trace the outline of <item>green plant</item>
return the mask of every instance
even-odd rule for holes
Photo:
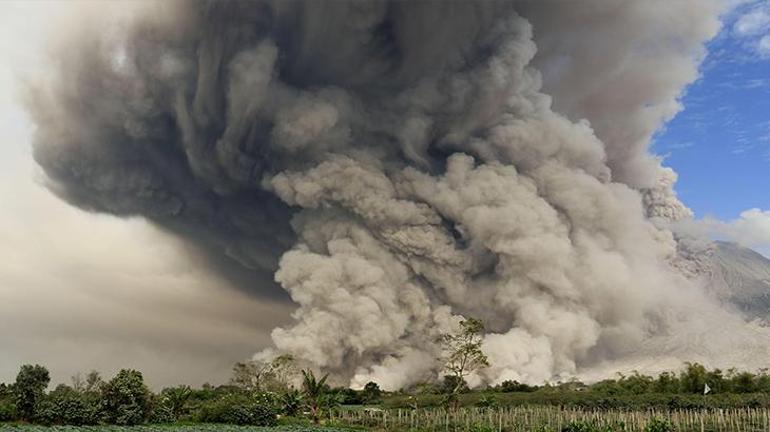
[[[537,388],[524,384],[517,382],[519,381],[506,380],[501,383],[497,388],[498,391],[507,393],[510,392],[532,392]]]
[[[42,399],[37,408],[35,417],[35,421],[47,425],[57,424],[78,426],[85,425],[94,425],[98,423],[100,419],[100,412],[98,404],[91,400],[84,395],[66,386],[60,386],[50,394]]]
[[[274,404],[267,397],[261,398],[250,398],[242,396],[226,396],[217,400],[206,403],[201,408],[197,420],[206,423],[223,423],[240,425],[269,426],[275,425],[277,420],[277,411]]]
[[[328,401],[326,398],[326,387],[325,383],[329,375],[324,375],[320,380],[315,377],[314,373],[310,370],[303,370],[303,395],[305,399],[306,405],[310,411],[314,423],[319,423],[321,412]]]
[[[367,403],[374,403],[380,400],[381,394],[381,390],[378,384],[372,381],[370,381],[364,386],[363,391],[363,400]]]
[[[494,395],[483,395],[476,403],[475,405],[479,407],[486,408],[496,407],[498,404],[498,402]]]
[[[295,416],[299,413],[303,403],[302,394],[297,390],[292,390],[283,394],[281,398],[282,408],[283,414],[290,416]]]
[[[8,400],[3,400],[5,401],[0,401],[0,422],[6,422],[15,421],[17,418],[17,416],[15,404]]]
[[[161,404],[153,407],[147,419],[148,422],[154,424],[161,424],[174,423],[177,419],[174,414],[169,407]]]
[[[150,411],[150,393],[144,383],[142,375],[139,371],[123,369],[115,377],[103,386],[102,399],[106,420],[110,423],[120,425],[134,425],[143,423],[147,418]]]
[[[620,432],[625,430],[625,427],[622,423],[614,427],[610,425],[603,424],[593,421],[574,421],[569,423],[562,428],[562,432]]]
[[[495,432],[497,429],[492,426],[488,425],[479,424],[475,424],[470,426],[471,427],[467,430],[470,432]]]
[[[161,403],[163,407],[169,410],[174,420],[179,419],[184,413],[187,403],[192,395],[192,391],[190,387],[185,385],[171,388],[166,388],[161,393]]]
[[[14,387],[14,394],[16,409],[19,417],[23,420],[32,420],[35,415],[37,406],[39,402],[44,396],[44,392],[50,381],[50,376],[48,371],[45,367],[38,365],[23,365],[18,373]]]
[[[668,421],[655,418],[652,418],[645,427],[644,432],[672,432],[673,428],[672,424]]]

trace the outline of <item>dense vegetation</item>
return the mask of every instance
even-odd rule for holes
[[[656,377],[637,374],[623,375],[588,385],[575,381],[534,386],[508,381],[494,387],[471,391],[454,375],[447,375],[442,382],[423,384],[396,392],[383,392],[376,383],[370,383],[362,390],[329,387],[325,377],[318,377],[309,371],[294,372],[289,358],[281,358],[268,364],[249,362],[235,365],[231,383],[215,387],[208,385],[195,389],[185,386],[166,388],[155,394],[148,389],[139,371],[123,370],[110,380],[104,381],[97,372],[74,377],[70,385],[62,384],[47,392],[50,379],[47,369],[38,365],[25,365],[20,368],[15,384],[0,384],[0,421],[49,425],[125,425],[177,423],[273,426],[279,423],[305,425],[323,423],[358,424],[363,417],[353,407],[363,405],[377,408],[358,411],[369,419],[376,418],[378,413],[423,410],[426,417],[431,410],[444,410],[448,413],[466,406],[469,413],[484,409],[499,410],[517,406],[552,406],[566,412],[603,410],[607,411],[656,410],[660,412],[677,412],[695,409],[740,408],[770,408],[770,376],[764,371],[757,373],[709,370],[698,364],[689,364],[680,373],[664,373]],[[291,385],[298,377],[302,381],[298,389]],[[712,391],[704,397],[703,390],[706,383]]]
[[[330,387],[326,376],[318,377],[311,370],[297,370],[291,357],[282,356],[267,362],[251,361],[236,364],[229,384],[217,386],[206,385],[196,389],[186,386],[166,388],[156,393],[150,391],[139,371],[124,369],[106,382],[96,371],[73,377],[70,385],[61,384],[49,391],[50,377],[48,370],[41,365],[22,365],[13,385],[0,384],[0,423],[7,425],[104,425],[183,424],[192,425],[219,424],[268,427],[276,426],[347,425],[381,428],[466,430],[475,424],[493,430],[516,430],[523,425],[549,430],[570,431],[617,430],[669,430],[672,423],[683,429],[708,423],[714,425],[760,425],[770,430],[770,375],[764,370],[757,373],[714,370],[692,363],[677,373],[667,372],[654,377],[635,373],[601,381],[589,385],[576,381],[533,386],[509,380],[490,388],[470,390],[464,379],[472,372],[489,365],[481,348],[482,322],[470,319],[462,323],[460,330],[443,338],[445,375],[440,382],[428,382],[395,392],[383,392],[377,383],[370,382],[361,390]],[[657,419],[662,412],[666,420]]]

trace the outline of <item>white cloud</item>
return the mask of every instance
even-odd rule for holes
[[[751,2],[747,7],[737,7],[733,16],[737,15],[732,26],[732,35],[741,40],[742,45],[754,54],[758,55],[762,58],[770,58],[770,1]],[[725,18],[729,21],[734,18]]]
[[[677,228],[680,232],[698,236],[706,236],[716,239],[734,242],[750,248],[763,249],[770,247],[770,210],[763,210],[756,207],[748,210],[741,212],[738,218],[728,221],[724,221],[711,217],[706,217],[702,219],[686,221],[679,224]]]
[[[756,247],[770,245],[770,211],[754,208],[741,213],[739,218],[732,221],[725,225],[725,234],[736,241],[743,244]]]
[[[757,51],[762,57],[766,58],[770,57],[770,35],[766,35],[760,39],[757,45]]]
[[[763,4],[751,10],[747,13],[738,18],[733,27],[734,32],[740,36],[748,36],[762,33],[770,27],[770,13],[768,4]]]

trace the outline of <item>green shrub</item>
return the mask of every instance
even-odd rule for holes
[[[15,404],[8,400],[4,401],[0,401],[0,422],[8,422],[18,420],[17,416]]]
[[[103,407],[108,423],[119,425],[135,425],[143,423],[148,417],[150,409],[150,393],[144,383],[142,374],[137,371],[124,369],[119,372],[117,376],[104,385],[102,392]]]
[[[277,410],[273,403],[262,403],[242,398],[225,397],[221,399],[204,404],[199,411],[198,416],[198,421],[208,423],[222,423],[239,425],[272,426],[276,424],[277,420]]]
[[[526,384],[519,383],[518,381],[506,380],[501,383],[497,388],[498,391],[507,393],[512,392],[531,392],[537,389],[533,387]]]
[[[362,390],[363,396],[363,401],[367,403],[375,403],[379,401],[381,396],[381,390],[379,386],[376,382],[370,381],[364,387],[363,392]]]
[[[165,404],[161,403],[154,405],[148,417],[148,422],[155,424],[161,424],[174,423],[177,419],[171,407]]]
[[[470,432],[494,432],[498,429],[497,428],[487,425],[479,424],[475,424],[470,426],[471,427],[467,430]]]
[[[55,424],[80,426],[81,425],[94,425],[100,422],[100,408],[97,400],[90,399],[85,395],[67,386],[61,385],[48,395],[43,397],[36,409],[35,421],[42,424],[49,425]]]
[[[646,426],[644,430],[647,432],[671,432],[673,429],[673,425],[668,421],[655,418],[652,418]]]
[[[499,406],[497,400],[494,395],[482,395],[480,399],[475,404],[477,407],[488,408]]]
[[[621,432],[626,430],[625,426],[622,422],[616,425],[601,425],[596,422],[590,421],[574,421],[569,423],[562,428],[562,432]]]
[[[284,415],[291,416],[296,416],[300,411],[303,405],[303,401],[301,393],[297,390],[292,390],[285,393],[281,398],[282,411]]]

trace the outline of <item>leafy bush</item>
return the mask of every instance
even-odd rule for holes
[[[281,398],[282,410],[283,414],[289,416],[293,416],[297,415],[300,411],[302,407],[303,403],[302,394],[297,390],[291,390],[283,395]]]
[[[562,432],[621,432],[625,430],[625,425],[621,423],[614,425],[601,425],[596,422],[590,421],[574,421],[569,423],[562,428]]]
[[[485,408],[489,408],[498,406],[498,402],[494,395],[483,395],[476,403],[475,405],[479,407]]]
[[[363,392],[363,400],[367,403],[374,403],[380,400],[381,394],[381,390],[379,386],[376,382],[370,381],[364,387]]]
[[[159,403],[154,405],[147,419],[149,423],[158,424],[174,423],[178,418],[175,416],[171,407],[163,403]]]
[[[165,411],[169,411],[173,421],[180,418],[186,411],[188,402],[193,394],[192,389],[188,386],[177,386],[179,387],[168,388],[164,389],[158,397],[154,401],[154,406],[155,410],[164,411],[163,415],[165,415]]]
[[[669,421],[655,418],[652,418],[645,428],[645,432],[671,432],[673,429],[673,425]]]
[[[497,388],[498,391],[503,392],[530,392],[534,391],[537,387],[533,387],[526,384],[520,383],[517,381],[506,380],[501,383]]]
[[[8,422],[17,420],[17,416],[15,404],[9,400],[0,401],[0,422]]]
[[[470,425],[469,432],[494,432],[498,429],[489,425],[478,424]]]
[[[331,393],[336,394],[341,404],[348,405],[358,405],[363,404],[364,400],[361,393],[349,388],[339,388],[332,390]]]
[[[198,421],[209,423],[223,423],[241,425],[268,426],[276,425],[278,412],[274,404],[263,401],[255,401],[242,398],[225,397],[225,398],[210,402],[202,406],[198,414]]]
[[[39,423],[47,425],[59,424],[64,425],[94,425],[99,423],[100,415],[99,407],[80,393],[71,390],[66,392],[53,392],[42,400],[37,407],[35,419]]]
[[[134,425],[143,423],[148,417],[150,406],[150,393],[144,383],[142,374],[137,371],[124,369],[119,372],[117,376],[104,385],[102,394],[103,406],[107,421],[112,424],[123,425]]]

